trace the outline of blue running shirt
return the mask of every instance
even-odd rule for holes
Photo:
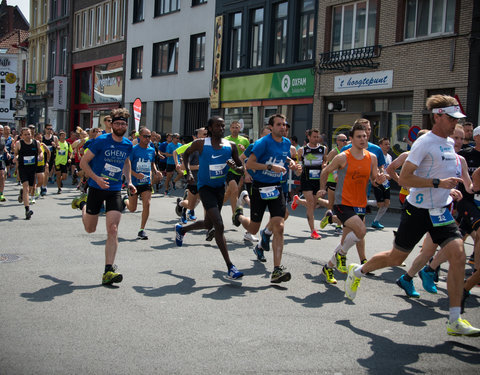
[[[290,155],[290,149],[291,143],[289,139],[282,137],[282,142],[278,142],[274,140],[271,134],[268,134],[255,142],[252,152],[256,157],[258,163],[265,164],[271,164],[283,166],[287,163],[287,159]],[[279,183],[282,179],[283,174],[268,170],[256,170],[252,175],[253,180],[264,183],[271,184]]]
[[[145,177],[140,180],[132,175],[132,181],[133,185],[137,186],[142,185],[147,185],[151,183],[151,170],[152,166],[151,163],[154,162],[155,156],[155,149],[152,147],[143,148],[138,144],[133,147],[130,157],[132,170],[137,173],[143,173]]]
[[[108,178],[110,186],[106,191],[121,191],[122,183],[122,172],[125,161],[128,158],[132,151],[133,146],[131,141],[124,137],[121,142],[114,141],[111,133],[99,135],[89,146],[89,150],[96,156],[90,161],[90,166],[95,174],[101,177]],[[101,189],[95,181],[90,177],[87,184],[97,189]]]
[[[204,143],[203,150],[199,157],[199,169],[197,177],[197,186],[199,190],[202,186],[219,187],[224,186],[228,169],[229,168],[226,163],[232,156],[232,150],[230,142],[223,138],[221,141],[221,148],[217,150],[213,148],[210,137],[204,139]]]

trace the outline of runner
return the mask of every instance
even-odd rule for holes
[[[56,149],[57,148],[55,160],[55,166],[57,185],[58,190],[56,194],[61,194],[63,185],[63,183],[67,178],[68,167],[67,166],[71,159],[73,152],[71,145],[66,141],[66,135],[65,131],[61,130],[59,132],[59,138]]]
[[[372,228],[383,229],[384,227],[380,222],[380,220],[384,215],[387,211],[390,204],[390,185],[389,181],[390,177],[388,174],[385,174],[386,178],[387,178],[384,183],[379,185],[375,184],[372,184],[375,197],[377,204],[378,210],[375,218],[371,225]],[[390,146],[390,140],[387,138],[383,138],[379,140],[379,145],[383,153],[385,161],[384,168],[387,168],[392,161],[392,157],[388,153]]]
[[[48,177],[48,164],[46,161],[50,160],[50,152],[46,145],[41,142],[42,138],[42,133],[37,133],[34,138],[39,142],[43,155],[42,159],[37,161],[36,174],[36,181],[35,188],[39,185],[41,190],[40,194],[43,198],[44,194],[44,189],[43,185],[45,181]],[[32,204],[36,200],[34,195],[32,198]]]
[[[3,194],[5,185],[6,173],[6,169],[7,161],[10,160],[10,156],[6,148],[5,143],[5,139],[3,135],[3,129],[0,129],[0,202],[2,202],[6,201],[6,199]]]
[[[16,143],[14,147],[15,157],[17,160],[18,169],[17,170],[22,186],[19,197],[19,203],[24,202],[26,220],[30,220],[33,213],[29,205],[29,188],[34,186],[37,161],[42,159],[43,157],[42,151],[39,142],[33,140],[29,128],[21,128],[21,140]]]
[[[333,212],[344,225],[343,233],[341,240],[329,262],[322,269],[322,273],[326,278],[327,283],[334,284],[338,283],[333,274],[333,267],[337,268],[341,273],[346,273],[346,256],[350,248],[364,238],[366,234],[365,218],[367,201],[366,191],[369,179],[382,183],[385,177],[378,172],[376,156],[366,150],[368,144],[366,126],[360,122],[356,122],[350,133],[352,147],[335,157],[332,161],[321,173],[320,186],[320,195],[326,195],[326,185],[329,173],[337,171],[338,181],[335,193],[335,201]]]
[[[45,133],[42,139],[42,143],[44,143],[50,151],[50,160],[48,160],[49,169],[48,172],[49,181],[45,181],[45,193],[47,190],[47,182],[54,182],[51,179],[54,173],[55,161],[56,151],[58,144],[58,138],[53,133],[53,126],[50,124],[46,124],[44,129]]]
[[[81,167],[89,178],[88,183],[89,187],[88,196],[84,195],[73,200],[72,207],[82,209],[82,220],[87,233],[94,233],[96,229],[101,206],[105,201],[106,211],[106,218],[107,238],[105,246],[105,268],[102,278],[102,284],[120,283],[124,277],[115,271],[114,262],[118,246],[118,228],[124,206],[121,195],[122,179],[122,168],[123,170],[131,193],[136,194],[136,188],[131,182],[131,166],[129,157],[132,151],[132,142],[123,136],[127,131],[129,112],[124,108],[118,108],[111,111],[112,121],[112,133],[103,134],[90,143],[80,163]]]
[[[173,151],[181,146],[180,142],[180,137],[178,133],[174,133],[172,137],[172,142],[168,143],[165,154],[167,158],[166,165],[166,172],[165,193],[164,191],[165,196],[169,196],[170,183],[176,168],[173,157]],[[172,187],[175,191],[175,183],[183,176],[179,174],[172,183]]]
[[[289,139],[283,136],[286,132],[286,117],[281,114],[275,114],[269,117],[268,123],[271,128],[271,133],[261,138],[255,142],[252,152],[245,166],[254,171],[252,175],[253,181],[252,185],[250,218],[243,216],[243,206],[238,206],[232,219],[235,226],[242,225],[248,232],[255,234],[259,231],[264,213],[267,207],[270,214],[270,220],[267,226],[273,228],[267,235],[273,234],[274,269],[271,275],[271,283],[287,282],[291,279],[291,275],[281,263],[284,241],[283,235],[286,210],[285,196],[280,185],[283,174],[287,171],[284,166],[287,161],[292,169],[297,168],[295,162],[289,157],[291,144]],[[256,246],[253,251],[261,262],[267,261],[263,255],[263,249]]]
[[[191,153],[199,151],[199,168],[197,185],[201,201],[206,211],[205,220],[199,220],[186,226],[179,224],[175,225],[176,241],[177,246],[182,246],[185,234],[190,231],[200,229],[205,229],[209,230],[213,227],[215,230],[215,240],[221,252],[227,267],[227,277],[234,279],[238,279],[243,277],[243,272],[239,271],[232,263],[229,256],[226,241],[224,234],[224,226],[220,211],[223,205],[225,189],[225,183],[228,167],[237,167],[239,172],[243,169],[239,158],[237,149],[233,143],[228,141],[223,137],[225,129],[225,124],[224,119],[218,116],[214,116],[208,120],[207,126],[208,132],[208,137],[194,141],[191,146],[184,152],[184,164],[188,182],[192,185],[194,178],[189,163]]]
[[[455,176],[457,161],[454,151],[454,141],[449,137],[453,132],[458,119],[464,117],[455,98],[444,95],[433,95],[427,99],[426,106],[429,111],[433,126],[432,131],[422,137],[414,143],[400,174],[400,184],[412,187],[403,209],[401,220],[392,249],[375,255],[364,265],[351,264],[348,269],[348,274],[345,286],[345,294],[347,298],[354,300],[362,276],[368,272],[386,267],[397,266],[401,264],[426,232],[430,232],[433,242],[444,248],[449,264],[447,284],[450,308],[446,334],[453,335],[480,336],[480,329],[474,328],[460,316],[464,273],[466,259],[461,235],[448,208],[452,200],[450,192],[461,180]]]
[[[156,169],[155,162],[155,149],[150,146],[151,133],[149,129],[144,127],[139,129],[139,143],[133,147],[130,157],[132,182],[136,189],[136,193],[124,197],[124,201],[130,212],[135,212],[138,202],[139,195],[142,201],[142,214],[140,230],[137,235],[137,239],[148,240],[148,236],[144,230],[149,216],[152,191],[152,174],[161,176],[161,173]]]

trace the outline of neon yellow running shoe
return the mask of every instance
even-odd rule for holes
[[[325,265],[322,269],[322,273],[325,277],[328,284],[337,284],[337,280],[334,277],[333,269],[328,267]]]
[[[328,210],[325,214],[325,215],[322,219],[320,223],[320,228],[323,229],[326,227],[329,222],[329,220],[332,216],[333,214],[331,210]]]
[[[360,283],[361,279],[355,276],[354,271],[360,265],[356,264],[351,264],[348,268],[348,273],[347,278],[345,282],[345,297],[353,301],[356,295],[357,290]]]
[[[447,322],[447,334],[455,336],[466,336],[475,337],[480,336],[480,329],[471,326],[471,325],[467,320],[459,318],[454,323]]]
[[[102,279],[102,284],[105,285],[109,285],[113,283],[120,283],[123,279],[123,275],[112,271],[107,271],[109,272],[104,273]]]
[[[336,267],[338,270],[340,272],[344,274],[348,273],[347,272],[346,261],[346,256],[344,255],[342,255],[337,251],[336,255],[335,253],[336,261]]]
[[[80,203],[83,202],[87,203],[87,194],[84,193],[79,196],[73,199],[71,205],[72,209],[79,209],[80,207]]]

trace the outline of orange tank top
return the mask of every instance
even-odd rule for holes
[[[335,192],[335,205],[344,205],[352,207],[366,207],[367,203],[367,196],[366,191],[371,172],[371,155],[369,151],[363,150],[364,157],[360,160],[357,160],[351,153],[351,149],[347,149],[345,153],[347,160],[346,166],[342,169],[338,170],[338,177],[337,186]]]

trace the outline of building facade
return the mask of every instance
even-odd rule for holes
[[[321,124],[323,131],[328,134],[330,145],[339,132],[346,132],[356,118],[367,117],[372,123],[372,141],[377,142],[380,137],[390,137],[393,151],[397,155],[407,149],[407,142],[412,136],[412,125],[427,129],[431,126],[425,103],[427,97],[433,94],[443,93],[457,97],[467,114],[467,102],[469,59],[469,37],[472,26],[472,14],[473,2],[468,0],[437,0],[433,1],[407,0],[386,1],[382,0],[345,1],[328,0],[319,2],[319,23],[317,45],[319,53],[318,74],[313,122]]]
[[[189,136],[193,134],[195,129],[206,125],[209,114],[209,91],[212,74],[212,66],[215,1],[197,0],[158,0],[152,1],[134,0],[129,2],[129,6],[126,75],[126,102],[130,109],[138,97],[142,102],[140,126],[146,126],[160,133],[175,132]]]

